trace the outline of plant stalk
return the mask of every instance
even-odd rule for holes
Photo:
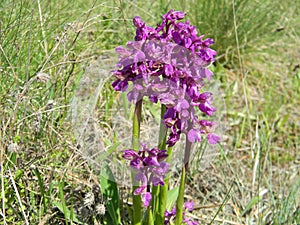
[[[142,99],[136,103],[135,108],[133,120],[133,124],[132,147],[135,151],[139,151],[140,145],[140,127],[141,119],[142,103]],[[133,219],[132,224],[135,225],[141,225],[142,223],[143,211],[141,197],[140,195],[134,195],[134,191],[138,186],[135,185],[135,175],[136,175],[134,171],[132,171],[131,176],[132,180],[132,184],[133,208]]]
[[[189,166],[189,162],[190,154],[192,143],[189,141],[187,135],[186,137],[186,144],[185,148],[184,161],[183,161],[181,177],[180,183],[179,192],[176,204],[176,216],[175,225],[180,225],[182,224],[183,216],[184,195],[185,186],[186,174],[188,170]]]
[[[166,209],[166,205],[168,189],[169,179],[169,175],[168,173],[164,181],[164,185],[160,186],[158,199],[157,200],[158,204],[158,208],[156,208],[156,224],[164,224],[164,213]],[[158,148],[163,150],[166,149],[167,128],[164,123],[163,121],[165,112],[166,112],[166,106],[162,104],[161,109],[161,119]],[[171,148],[169,148],[168,151],[167,163],[170,163],[172,157],[171,153],[172,153]]]

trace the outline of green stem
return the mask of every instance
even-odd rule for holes
[[[133,122],[133,129],[132,144],[132,148],[136,151],[138,151],[140,147],[140,128],[141,118],[142,104],[142,100],[139,100],[136,104],[134,113]],[[133,225],[141,225],[142,223],[142,219],[143,213],[141,197],[140,195],[134,195],[134,191],[138,186],[135,185],[135,173],[133,172],[131,173],[132,179],[132,184],[133,206]]]
[[[132,144],[132,148],[136,151],[138,151],[140,147],[140,128],[141,118],[142,104],[142,100],[139,100],[136,104],[134,113],[133,122],[133,129]]]
[[[167,176],[164,182],[165,182],[164,186],[160,186],[159,191],[159,196],[156,196],[156,202],[157,202],[155,210],[155,215],[156,215],[155,219],[155,223],[158,224],[164,224],[164,213],[166,209],[166,203],[168,190],[169,178],[169,174],[167,174]],[[161,120],[159,137],[159,141],[158,145],[159,149],[166,149],[166,148],[167,128],[164,123],[163,121],[164,115],[166,111],[166,106],[162,104],[161,109]],[[167,162],[170,163],[172,157],[171,152],[172,154],[172,148],[168,148],[168,155]]]
[[[183,216],[183,212],[184,196],[185,180],[186,170],[185,172],[185,168],[183,165],[182,170],[180,183],[178,196],[176,204],[176,216],[175,225],[180,225],[182,224]]]
[[[146,224],[149,225],[154,225],[153,214],[152,215],[152,210],[148,210],[147,217],[147,219]]]
[[[184,159],[182,169],[182,171],[180,183],[179,192],[176,204],[176,216],[175,225],[180,225],[182,224],[183,214],[184,196],[185,182],[186,178],[186,174],[188,170],[189,162],[191,147],[192,144],[188,139],[186,135],[186,142]]]
[[[159,204],[159,214],[160,222],[163,222],[157,224],[163,224],[164,222],[164,213],[166,209],[167,196],[168,192],[169,184],[170,174],[168,173],[164,181],[165,184],[164,185],[160,187]],[[172,159],[172,147],[169,147],[168,150],[168,155],[167,162],[170,166]]]
[[[158,148],[164,150],[162,149],[166,149],[166,140],[167,132],[167,128],[164,123],[163,118],[164,120],[164,115],[166,111],[166,107],[165,105],[161,105],[161,122],[160,126],[159,137]]]
[[[158,217],[158,213],[157,213],[159,205],[159,196],[160,186],[152,186],[152,215],[155,215],[154,220],[155,222]]]

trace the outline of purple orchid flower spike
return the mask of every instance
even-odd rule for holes
[[[152,198],[151,193],[147,191],[147,185],[152,184],[155,186],[161,185],[162,187],[164,184],[164,179],[166,175],[169,171],[169,164],[164,161],[168,155],[165,150],[161,150],[157,148],[148,149],[145,144],[141,144],[141,149],[137,152],[132,149],[124,150],[122,157],[127,160],[130,160],[130,166],[134,169],[136,173],[135,178],[136,181],[140,182],[140,186],[134,190],[134,195],[141,195],[143,204],[147,208]]]
[[[140,142],[140,121],[143,102],[143,98],[149,98],[150,102],[160,104],[162,108],[162,121],[166,129],[161,129],[159,140],[170,152],[175,144],[179,141],[182,134],[186,135],[186,145],[184,157],[184,163],[182,173],[182,182],[180,182],[180,190],[184,190],[184,175],[187,170],[192,144],[206,140],[212,145],[218,144],[222,139],[213,132],[217,124],[205,118],[211,118],[217,110],[213,103],[213,95],[205,86],[214,74],[208,67],[215,61],[216,51],[210,48],[214,41],[210,38],[204,39],[204,35],[198,35],[196,27],[191,25],[189,20],[184,21],[185,13],[180,11],[171,10],[162,16],[162,22],[155,27],[148,26],[139,16],[134,17],[133,23],[136,28],[134,41],[129,41],[125,48],[117,46],[116,51],[119,57],[117,68],[113,73],[116,79],[112,84],[113,88],[117,91],[127,92],[127,99],[135,104],[133,134],[133,148],[137,150]],[[169,170],[169,164],[164,161],[168,156],[167,151],[156,148],[149,149],[145,144],[141,144],[139,151],[129,149],[123,152],[123,158],[130,161],[130,165],[133,171],[132,175],[137,184],[134,184],[134,195],[140,195],[144,206],[147,207],[151,204],[152,198],[150,191],[155,191],[155,203],[161,194],[166,192],[165,178]],[[194,202],[187,202],[181,206],[184,196],[183,191],[178,197],[177,206],[169,212],[165,212],[165,224],[171,224],[176,216],[176,224],[198,225],[198,222],[187,216],[194,208]],[[140,208],[141,203],[140,198],[133,197],[133,206],[137,214],[133,213],[133,220],[141,221],[142,215]],[[159,212],[155,212],[161,225],[165,206],[165,200],[160,201]],[[152,210],[157,210],[154,203]],[[156,189],[159,185],[164,187]]]
[[[172,207],[174,208],[170,211],[168,211],[166,210],[164,214],[165,218],[165,220],[164,224],[167,225],[172,224],[171,221],[174,221],[176,217],[176,207]],[[193,219],[186,216],[186,211],[184,211],[183,214],[183,220],[182,222],[187,225],[199,225],[199,222]],[[188,212],[192,212],[194,209],[194,202],[190,201],[188,201],[184,203],[184,207]]]
[[[210,48],[214,41],[210,38],[204,38],[204,35],[198,35],[196,27],[191,25],[189,20],[184,21],[185,13],[179,11],[171,10],[162,17],[162,22],[155,27],[147,26],[145,22],[138,16],[134,17],[133,23],[136,28],[135,40],[127,43],[126,48],[117,46],[116,51],[119,57],[118,69],[112,72],[116,79],[111,86],[117,91],[128,92],[127,96],[129,101],[136,103],[145,97],[149,98],[151,102],[163,104],[167,109],[163,118],[163,122],[168,129],[168,133],[166,144],[170,147],[174,146],[180,139],[181,135],[186,134],[188,142],[195,143],[207,140],[209,144],[217,144],[222,140],[214,131],[216,124],[208,120],[204,121],[201,117],[209,117],[213,116],[217,109],[212,105],[213,95],[210,91],[203,91],[205,83],[214,75],[207,67],[215,61],[216,51]],[[130,151],[123,155],[126,159],[130,160],[131,167],[139,170],[143,169],[145,174],[152,172],[143,168],[159,166],[161,161],[156,155],[136,155]],[[162,184],[160,177],[152,176],[155,184]],[[151,179],[148,175],[146,179]]]

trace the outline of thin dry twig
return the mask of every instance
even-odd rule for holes
[[[239,66],[240,72],[242,76],[243,91],[245,103],[246,104],[247,116],[248,125],[250,130],[249,134],[250,136],[250,144],[252,155],[252,160],[254,160],[255,153],[254,150],[252,140],[253,142],[251,124],[250,117],[250,113],[247,95],[245,80],[246,81],[247,74],[245,74],[245,73],[241,56],[240,51],[238,34],[237,29],[237,25],[235,7],[235,0],[232,0],[233,17],[234,21],[234,27],[236,43],[237,47],[237,51],[239,62]],[[252,193],[254,193],[254,185],[252,185]],[[254,183],[255,185],[255,180]],[[254,165],[254,162],[253,163]]]

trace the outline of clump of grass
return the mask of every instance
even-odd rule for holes
[[[92,1],[88,2],[65,2],[55,1],[15,2],[3,1],[0,8],[1,18],[0,49],[1,73],[0,82],[1,88],[0,92],[1,144],[1,220],[6,224],[24,224],[30,224],[45,223],[51,220],[54,224],[64,220],[68,223],[75,220],[70,206],[73,200],[65,197],[81,183],[65,177],[65,173],[69,174],[79,166],[82,180],[84,159],[70,166],[70,161],[77,150],[76,145],[66,119],[69,105],[75,87],[83,73],[86,66],[90,61],[119,42],[117,37],[121,37],[116,30],[118,18],[112,15],[115,6]],[[54,207],[59,207],[64,212],[52,211]],[[64,180],[58,183],[54,180]]]
[[[291,26],[299,27],[297,20],[293,17],[297,14],[296,9],[291,9],[288,5],[293,4],[291,0],[283,3],[281,1],[267,1],[263,2],[253,1],[218,0],[213,2],[209,2],[201,0],[197,0],[189,2],[180,1],[175,1],[183,9],[188,12],[188,17],[194,25],[195,23],[200,31],[205,31],[207,37],[212,37],[215,41],[214,47],[218,53],[219,62],[228,67],[235,68],[238,64],[238,59],[234,21],[235,19],[237,26],[237,34],[240,51],[243,56],[250,53],[259,54],[277,54],[273,52],[274,44],[284,46],[283,40],[284,36],[289,34]]]

